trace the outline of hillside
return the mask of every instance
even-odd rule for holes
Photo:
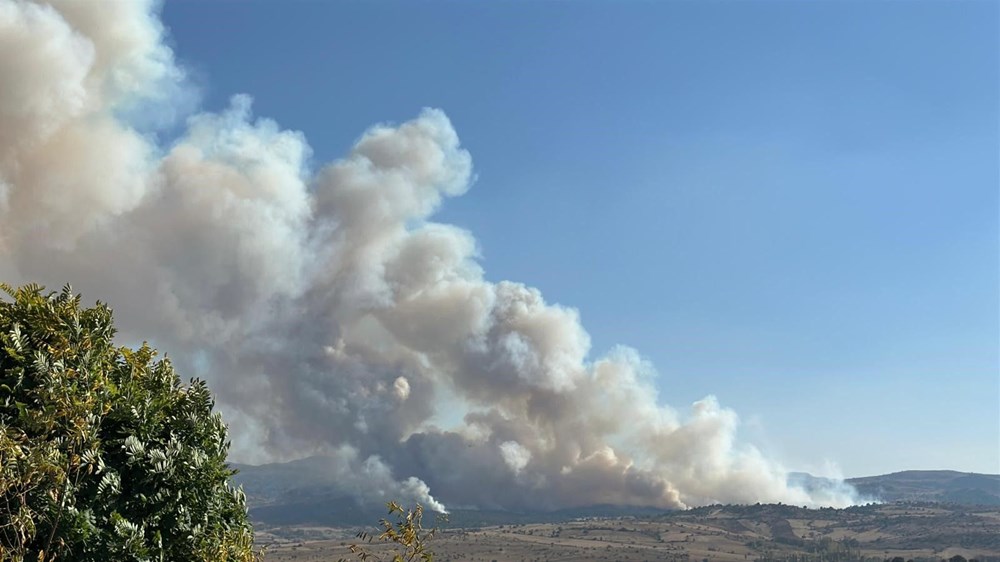
[[[982,562],[1000,562],[1000,509],[925,503],[869,505],[840,510],[831,509],[811,510],[784,505],[716,506],[637,517],[600,517],[548,523],[517,523],[446,529],[433,541],[437,561],[571,561],[578,562],[663,560],[677,562],[709,561],[714,562],[879,562],[896,556],[916,562],[937,562],[957,555]],[[257,536],[270,545],[269,559],[274,561],[319,562],[338,558],[346,553],[346,546],[354,539],[352,530],[314,528],[262,529]]]
[[[335,490],[335,481],[324,457],[312,457],[289,462],[260,465],[234,465],[240,471],[234,478],[234,482],[243,485],[247,495],[251,516],[257,524],[282,526],[309,525],[334,526],[350,526],[377,520],[381,515],[381,505],[363,505]],[[995,506],[1000,505],[1000,476],[941,470],[937,471],[907,471],[884,475],[850,479],[848,483],[856,487],[861,497],[887,502],[931,502]],[[518,513],[484,510],[453,510],[452,521],[459,526],[542,523],[566,521],[582,517],[605,517],[631,515],[648,515],[658,510],[608,506],[594,506],[544,513]],[[791,473],[789,478],[802,486],[829,486],[831,481],[802,473]]]
[[[779,562],[877,562],[897,556],[917,562],[935,562],[957,555],[986,562],[1000,562],[1000,476],[946,471],[909,471],[848,480],[864,496],[876,497],[888,503],[843,509],[809,510],[789,505],[712,506],[674,512],[613,506],[597,506],[549,512],[524,512],[453,509],[436,543],[437,560],[553,561],[650,560],[737,562],[748,560]],[[380,505],[364,505],[336,491],[326,459],[316,457],[292,462],[255,466],[243,465],[234,480],[245,486],[259,542],[271,545],[269,560],[302,562],[338,559],[360,528],[369,527],[385,515]],[[789,475],[799,486],[831,486],[831,481],[800,473]]]
[[[905,501],[924,501],[973,505],[1000,505],[1000,475],[966,473],[944,470],[932,471],[906,471],[883,475],[848,479],[847,482],[854,486],[862,496],[872,497],[885,502]]]

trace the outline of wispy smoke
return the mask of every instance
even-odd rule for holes
[[[251,98],[237,95],[226,112],[191,115],[183,135],[166,147],[136,128],[185,111],[195,97],[165,44],[155,5],[150,2],[84,2],[0,0],[0,275],[12,282],[34,280],[57,286],[65,282],[113,304],[125,339],[146,338],[169,353],[185,372],[206,377],[220,398],[242,459],[263,461],[326,453],[345,490],[366,497],[393,494],[427,503],[510,508],[552,508],[604,503],[677,507],[714,502],[780,501],[800,505],[845,505],[853,500],[850,489],[827,493],[788,483],[786,470],[751,446],[735,442],[738,417],[709,396],[682,414],[659,403],[652,367],[627,347],[594,359],[576,310],[546,302],[537,290],[519,283],[485,281],[471,233],[430,220],[445,198],[461,195],[473,181],[472,162],[443,111],[428,109],[403,125],[377,125],[365,132],[346,156],[315,171],[307,167],[310,150],[303,135],[251,115]]]

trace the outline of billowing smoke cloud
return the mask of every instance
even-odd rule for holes
[[[546,302],[537,290],[516,282],[486,282],[477,258],[476,241],[468,231],[430,220],[445,198],[462,195],[473,180],[472,162],[443,111],[428,109],[403,125],[377,125],[365,132],[346,156],[315,171],[306,166],[311,153],[304,136],[252,115],[250,98],[236,95],[227,111],[192,115],[182,136],[165,146],[143,132],[157,123],[147,117],[181,114],[194,98],[163,39],[155,5],[148,2],[85,2],[0,0],[0,275],[12,282],[34,280],[57,286],[67,282],[114,305],[125,340],[148,339],[171,354],[185,372],[208,378],[230,422],[240,458],[263,461],[326,453],[345,490],[366,498],[390,495],[427,503],[509,508],[552,508],[604,503],[677,507],[714,502],[780,501],[802,505],[841,505],[851,502],[849,490],[827,494],[788,484],[786,471],[752,447],[735,442],[738,417],[709,396],[683,415],[659,403],[652,368],[634,351],[622,347],[602,358],[589,357],[589,338],[574,310]]]

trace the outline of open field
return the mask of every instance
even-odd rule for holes
[[[750,560],[840,561],[902,557],[906,559],[936,561],[956,555],[992,562],[1000,562],[1000,509],[932,504],[886,504],[839,510],[809,510],[783,505],[739,506],[719,506],[645,517],[604,518],[550,523],[499,525],[477,528],[445,528],[434,540],[433,549],[441,561],[502,562],[581,561],[636,561],[659,560],[736,562]],[[261,528],[259,538],[262,543],[271,543],[268,559],[275,561],[320,562],[346,557],[356,529],[314,528]]]

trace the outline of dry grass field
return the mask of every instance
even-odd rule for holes
[[[796,560],[801,561],[883,559],[898,556],[924,562],[937,561],[956,555],[991,562],[1000,562],[1000,509],[947,506],[928,504],[894,504],[839,510],[808,510],[787,506],[733,506],[706,508],[657,516],[581,520],[558,523],[503,525],[475,528],[448,528],[432,540],[436,560],[469,562],[632,561],[737,562],[751,560]],[[349,556],[347,546],[354,541],[354,530],[321,528],[260,529],[259,538],[263,544],[270,543],[268,561],[326,562]]]

